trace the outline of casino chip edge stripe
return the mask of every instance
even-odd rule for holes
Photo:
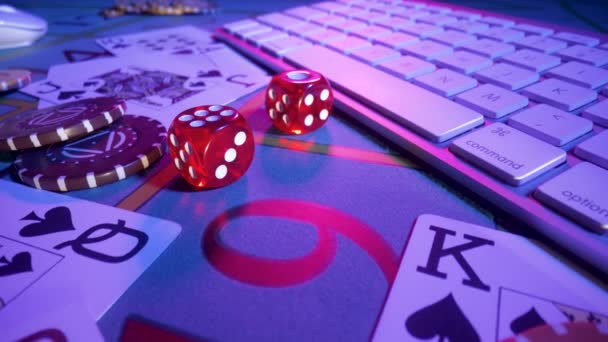
[[[111,124],[124,115],[126,108],[126,104],[125,100],[108,97],[96,97],[62,104],[38,110],[23,112],[12,118],[8,119],[4,122],[0,122],[0,151],[17,151],[40,147],[75,139],[107,126]],[[108,101],[112,102],[100,110],[98,114],[88,119],[83,120],[71,126],[59,126],[36,133],[21,136],[1,137],[2,133],[3,123],[16,121],[23,116],[23,120],[30,119],[36,115],[43,115],[54,110],[67,108],[84,103],[93,102],[97,104],[101,101]]]
[[[18,155],[14,164],[17,169],[18,176],[23,183],[36,188],[50,191],[63,192],[97,187],[119,181],[148,168],[161,158],[164,153],[164,146],[166,139],[166,130],[160,122],[144,116],[126,115],[114,125],[124,124],[126,120],[130,127],[137,127],[139,133],[145,136],[138,136],[137,141],[143,143],[150,140],[154,141],[146,152],[134,155],[129,162],[123,165],[116,164],[101,170],[90,171],[86,169],[77,175],[47,175],[43,173],[50,168],[28,169],[24,164],[23,157],[40,159],[35,154],[46,153],[46,151],[35,150]],[[141,122],[133,124],[132,120]],[[55,146],[50,144],[49,149]]]
[[[31,73],[29,70],[21,69],[0,69],[0,93],[22,88],[28,85],[31,81]],[[10,74],[4,78],[3,74]]]

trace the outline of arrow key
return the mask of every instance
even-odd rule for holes
[[[591,131],[593,127],[592,121],[563,111],[545,104],[539,104],[514,115],[509,120],[507,124],[537,138],[556,146],[562,146]]]

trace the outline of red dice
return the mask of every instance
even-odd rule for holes
[[[237,180],[244,174],[251,164],[254,153],[254,141],[252,132],[244,117],[232,107],[219,105],[209,105],[196,107],[184,111],[175,117],[168,131],[169,135],[169,150],[173,163],[183,178],[192,185],[201,188],[213,188],[227,185]]]
[[[309,70],[293,70],[280,73],[273,77],[267,89],[265,105],[274,126],[285,133],[298,134],[311,132],[322,126],[328,118],[332,110],[333,102],[333,95],[329,82],[320,73]]]

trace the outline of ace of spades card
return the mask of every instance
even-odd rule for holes
[[[555,324],[582,320],[585,315],[595,317],[598,331],[608,331],[604,318],[608,309],[608,296],[606,292],[570,269],[526,239],[518,236],[433,215],[422,215],[417,220],[409,238],[398,273],[389,294],[373,336],[373,341],[448,341],[452,342],[499,341],[519,334],[528,329],[548,324]]]
[[[269,77],[264,71],[231,50],[226,48],[209,52],[203,55],[134,54],[75,63],[56,65],[50,68],[47,79],[35,82],[21,90],[26,93],[40,98],[42,103],[50,102],[56,104],[68,102],[84,98],[107,96],[122,98],[127,101],[127,113],[149,116],[161,122],[168,127],[177,113],[201,104],[227,104],[267,84]]]
[[[0,179],[0,216],[3,222],[0,234],[0,315],[7,309],[13,316],[39,311],[41,298],[51,295],[61,302],[68,302],[73,296],[75,290],[80,293],[86,308],[94,319],[99,319],[103,314],[153,262],[179,234],[181,227],[175,223],[95,203],[32,188]],[[0,332],[4,321],[0,320]]]
[[[213,41],[211,34],[207,31],[188,25],[163,29],[151,30],[143,32],[100,38],[95,41],[109,52],[116,56],[123,56],[131,54],[153,53],[162,54],[184,55],[197,54],[204,54],[215,50],[226,49],[225,45]]]

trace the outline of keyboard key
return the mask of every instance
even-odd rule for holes
[[[406,8],[393,5],[385,4],[373,4],[370,8],[371,12],[372,11],[388,14],[398,13],[403,11],[407,9]]]
[[[510,54],[503,56],[502,59],[503,61],[537,72],[543,72],[549,69],[557,66],[561,63],[561,59],[552,55],[548,55],[535,51],[523,49]]]
[[[584,135],[592,130],[593,126],[591,121],[544,104],[539,104],[514,115],[509,119],[508,124],[524,132],[549,143],[555,146],[562,146]]]
[[[450,146],[450,150],[460,157],[485,170],[495,177],[509,184],[519,186],[535,178],[545,172],[563,163],[566,159],[565,151],[541,141],[502,123],[494,123],[456,139]]]
[[[539,74],[534,72],[505,63],[497,63],[488,68],[486,68],[475,73],[475,77],[480,80],[497,85],[510,90],[517,90],[534,83],[539,80]]]
[[[418,9],[426,7],[426,4],[420,2],[412,1],[400,1],[402,2],[398,2],[402,5],[411,8]]]
[[[304,24],[287,29],[288,32],[295,35],[302,36],[307,33],[312,33],[312,32],[324,30],[324,27],[317,24],[306,22]]]
[[[395,16],[401,17],[412,20],[418,19],[432,14],[430,12],[416,9],[410,9],[405,11],[401,12],[395,14]]]
[[[550,35],[554,33],[554,30],[552,29],[542,27],[528,24],[525,24],[521,23],[523,24],[518,24],[513,27],[515,29],[526,33],[527,34],[532,34],[536,35],[545,36]]]
[[[517,46],[530,49],[549,54],[553,53],[557,51],[565,48],[568,46],[566,42],[546,37],[535,35],[530,35],[524,38],[514,41],[513,44],[517,45]]]
[[[362,14],[360,13],[365,13],[366,11],[359,8],[351,7],[345,7],[344,9],[340,9],[333,13],[336,15],[341,16],[348,18],[353,18],[353,15]]]
[[[598,88],[608,83],[608,70],[591,66],[589,65],[577,62],[570,62],[547,71],[547,75],[552,77],[557,78],[588,88],[593,89]]]
[[[276,56],[281,56],[287,52],[290,51],[306,47],[311,46],[311,43],[300,38],[293,36],[288,36],[288,37],[277,39],[271,40],[263,43],[262,48],[268,52]]]
[[[450,97],[475,87],[478,82],[474,79],[455,72],[448,69],[440,69],[435,72],[416,77],[413,82],[419,85],[443,96]]]
[[[368,25],[362,27],[356,28],[351,31],[351,35],[352,34],[361,38],[366,39],[371,41],[375,38],[391,34],[391,30],[375,25]]]
[[[434,15],[425,16],[417,20],[419,22],[425,23],[433,25],[442,26],[451,23],[455,22],[459,19],[457,19],[453,17],[441,14],[432,14]]]
[[[384,20],[387,16],[386,14],[377,12],[362,11],[355,13],[351,14],[351,18],[363,21],[364,22],[371,24]]]
[[[527,106],[529,102],[527,98],[511,91],[490,84],[486,84],[460,94],[456,96],[455,101],[483,114],[484,116],[492,118],[499,118],[512,113]]]
[[[576,155],[601,167],[608,169],[608,130],[605,130],[577,145],[574,151]]]
[[[582,224],[596,232],[603,234],[608,228],[608,187],[608,171],[589,163],[581,162],[552,179],[543,184],[535,191],[534,196],[542,202],[552,208]]]
[[[223,28],[229,32],[233,33],[237,30],[250,26],[256,26],[260,23],[252,19],[243,19],[245,20],[241,20],[233,22],[228,23],[224,25],[223,24]]]
[[[321,44],[325,44],[333,40],[342,39],[346,37],[345,33],[332,29],[323,29],[314,31],[306,32],[302,34],[303,37],[315,43]]]
[[[403,18],[393,16],[391,17],[386,17],[376,22],[376,25],[389,29],[393,30],[397,30],[403,27],[412,25],[415,23],[411,21],[411,20]]]
[[[468,75],[479,70],[486,68],[492,65],[492,61],[491,60],[469,52],[463,51],[456,51],[455,53],[440,56],[435,59],[435,63],[440,66],[448,68]]]
[[[536,101],[552,105],[556,107],[567,111],[571,111],[593,101],[597,98],[597,93],[591,90],[574,85],[573,84],[556,79],[548,79],[527,87],[523,90],[523,94]]]
[[[488,29],[490,25],[477,22],[461,20],[457,22],[446,24],[445,27],[462,32],[471,34],[484,31]]]
[[[487,30],[477,33],[478,36],[487,38],[507,43],[516,40],[522,39],[525,35],[523,32],[503,27],[494,27]]]
[[[272,13],[263,15],[257,17],[257,20],[269,26],[276,28],[280,30],[285,30],[291,27],[299,26],[304,24],[303,21],[281,13]]]
[[[477,13],[459,10],[458,10],[450,12],[450,13],[446,14],[455,17],[459,19],[463,19],[471,21],[477,20],[477,19],[481,18],[481,15],[477,14]]]
[[[367,27],[368,26],[364,23],[360,21],[350,19],[339,21],[330,24],[327,26],[333,29],[347,33],[357,29],[359,29]]]
[[[332,13],[345,8],[346,6],[337,2],[331,1],[325,1],[323,2],[315,3],[311,5],[313,7],[325,12]]]
[[[355,50],[351,53],[352,57],[369,64],[375,65],[383,61],[396,58],[400,56],[400,53],[390,48],[380,45],[375,45]]]
[[[330,79],[333,86],[355,97],[364,103],[368,103],[398,123],[408,127],[428,139],[435,142],[442,142],[465,132],[483,123],[483,117],[467,108],[370,66],[321,46],[313,46],[309,48],[296,50],[286,55],[287,60],[301,67],[314,70],[324,70],[324,75]]]
[[[408,45],[402,48],[401,50],[403,53],[413,55],[420,58],[427,60],[431,60],[443,55],[450,54],[453,50],[451,47],[438,43],[428,40],[421,41],[423,42]]]
[[[273,30],[271,31],[264,32],[256,34],[255,34],[247,38],[247,42],[248,41],[252,44],[259,46],[265,42],[276,39],[283,38],[288,36],[287,33],[281,31]]]
[[[399,32],[394,32],[387,35],[383,35],[375,38],[373,42],[395,49],[400,48],[408,45],[416,43],[420,41],[417,37],[405,33]]]
[[[596,38],[577,34],[568,32],[560,32],[553,35],[553,38],[565,41],[569,43],[576,44],[584,45],[590,47],[595,46],[599,44],[599,40]]]
[[[445,14],[451,12],[452,10],[452,9],[447,7],[434,5],[427,5],[424,9],[433,13]]]
[[[480,40],[464,43],[460,48],[460,49],[468,51],[490,58],[494,59],[505,55],[515,51],[515,47],[510,44],[498,42],[493,40],[485,39],[480,39]]]
[[[326,15],[326,13],[320,10],[316,9],[306,6],[300,6],[298,7],[292,8],[284,12],[287,14],[298,18],[300,18],[306,20],[310,20],[314,18],[319,17]]]
[[[260,24],[253,26],[247,26],[237,29],[234,30],[234,34],[243,39],[260,33],[272,31],[272,28],[268,26]]]
[[[328,14],[328,15],[312,18],[311,21],[318,24],[326,27],[333,23],[345,20],[345,18],[344,17],[332,14]]]
[[[408,80],[418,76],[432,72],[436,69],[435,65],[417,58],[410,56],[403,56],[396,59],[385,61],[379,64],[379,68],[398,77]]]
[[[605,99],[587,108],[583,111],[582,116],[590,119],[597,124],[601,125],[608,128],[608,100]]]
[[[449,30],[449,31],[442,32],[429,37],[429,39],[454,47],[458,47],[466,43],[471,42],[476,40],[476,37],[462,32]]]
[[[353,36],[347,36],[346,38],[334,40],[327,42],[327,47],[328,47],[342,53],[349,53],[356,49],[362,48],[364,47],[371,46],[371,43],[369,41]]]
[[[602,50],[595,48],[578,45],[574,45],[570,47],[559,51],[558,50],[557,54],[567,60],[572,60],[590,64],[594,66],[603,66],[608,63],[608,51]]]
[[[515,24],[513,21],[506,19],[499,18],[491,16],[485,16],[478,20],[480,22],[495,26],[507,27],[511,27]]]
[[[400,27],[400,31],[414,35],[422,38],[426,38],[432,35],[442,32],[443,28],[432,25],[423,23],[417,23],[412,25],[401,28]]]

